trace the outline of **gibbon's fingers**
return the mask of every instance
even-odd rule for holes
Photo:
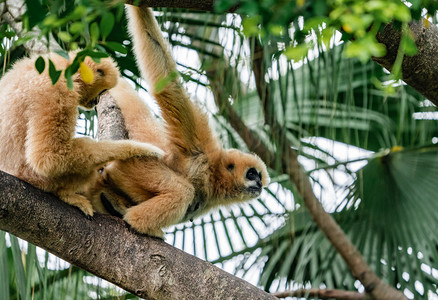
[[[58,192],[58,195],[61,200],[73,206],[75,206],[79,208],[85,215],[89,216],[93,216],[94,211],[91,202],[85,197],[81,195],[75,193],[71,191],[65,190],[67,191],[62,191]]]

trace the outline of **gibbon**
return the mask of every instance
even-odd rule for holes
[[[109,91],[116,101],[121,110],[130,139],[151,143],[164,150],[166,155],[161,159],[155,158],[133,159],[109,162],[100,172],[100,179],[90,192],[97,211],[119,215],[138,232],[163,238],[163,228],[177,223],[190,220],[219,205],[226,205],[255,198],[270,181],[265,165],[258,156],[233,149],[225,150],[210,129],[207,115],[191,100],[177,78],[172,80],[162,89],[156,90],[157,83],[173,74],[177,74],[176,65],[168,50],[152,11],[146,7],[138,7],[127,5],[128,27],[132,37],[136,59],[143,76],[147,80],[152,94],[159,105],[164,122],[164,126],[158,122],[128,82],[120,80],[117,86]]]
[[[94,76],[92,83],[84,83],[79,72],[73,75],[73,89],[69,90],[63,76],[53,86],[47,70],[39,75],[35,67],[36,57],[22,59],[14,64],[13,68],[4,75],[0,81],[0,169],[13,175],[45,191],[55,194],[62,200],[80,209],[89,217],[93,215],[93,209],[90,201],[83,194],[88,183],[96,179],[97,169],[109,161],[140,156],[163,156],[163,151],[155,146],[134,141],[96,141],[88,137],[74,138],[78,112],[78,106],[90,109],[94,107],[101,92],[116,85],[119,75],[118,68],[111,58],[103,58],[99,64],[87,57],[84,62],[92,71]],[[44,57],[47,66],[49,57],[58,70],[66,69],[72,62],[75,53],[70,53],[70,60],[53,53]]]

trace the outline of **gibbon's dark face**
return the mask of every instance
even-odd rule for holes
[[[94,62],[91,58],[87,57],[84,62],[93,72],[93,83],[86,83],[81,80],[83,84],[81,94],[81,99],[79,105],[87,109],[91,109],[98,104],[99,98],[100,95],[107,90],[110,89],[116,85],[119,76],[119,72],[117,66],[111,58],[105,58],[101,59],[100,63]]]
[[[232,149],[226,151],[220,168],[217,172],[215,187],[215,192],[218,198],[222,198],[224,202],[230,202],[250,200],[257,197],[261,194],[263,187],[265,187],[269,184],[270,180],[266,167],[262,160],[257,156]]]

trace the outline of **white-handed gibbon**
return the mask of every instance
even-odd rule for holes
[[[93,216],[93,209],[90,201],[82,195],[90,181],[96,180],[96,170],[108,161],[146,155],[163,156],[163,151],[155,146],[134,141],[96,141],[88,137],[74,138],[78,112],[78,106],[90,109],[94,107],[101,92],[116,85],[119,75],[118,68],[111,58],[103,58],[98,64],[88,57],[82,62],[91,69],[93,76],[92,83],[85,83],[79,72],[73,75],[73,90],[69,89],[63,76],[53,85],[46,69],[41,75],[35,68],[36,57],[22,59],[14,64],[13,68],[4,75],[0,81],[0,169],[26,181],[43,190],[55,194],[62,200],[81,209],[88,216]],[[52,53],[44,57],[47,66],[49,57],[57,70],[64,70],[71,64],[75,54],[70,52],[70,60]]]
[[[170,54],[152,11],[146,7],[137,7],[127,5],[128,26],[132,37],[136,59],[143,76],[147,80],[151,92],[161,109],[164,125],[159,123],[129,84],[121,80],[117,86],[109,91],[115,99],[121,110],[130,139],[151,143],[165,150],[163,159],[152,158],[136,159],[110,162],[100,171],[101,179],[90,192],[97,211],[118,214],[137,231],[154,236],[163,237],[162,229],[176,223],[192,219],[219,205],[226,205],[255,198],[270,181],[265,165],[258,156],[233,149],[223,149],[220,142],[213,134],[208,123],[208,118],[198,105],[193,103],[177,78],[172,80],[172,75],[177,74],[176,65]],[[170,81],[163,89],[157,90],[155,85],[163,79]]]

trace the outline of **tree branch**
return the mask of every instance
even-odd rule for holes
[[[418,52],[416,56],[404,56],[401,68],[403,80],[435,104],[438,105],[438,64],[435,62],[438,61],[438,28],[433,24],[425,25],[425,20],[413,21],[409,26],[417,46]],[[386,46],[387,52],[384,57],[373,57],[373,60],[382,66],[391,71],[396,60],[399,48],[401,36],[400,30],[396,29],[392,24],[388,24],[384,28],[376,37],[378,41]]]
[[[130,230],[125,222],[115,217],[95,214],[94,220],[87,220],[79,210],[40,190],[12,176],[0,171],[0,229],[6,231],[30,242],[73,264],[78,266],[145,299],[277,299],[273,296],[268,294],[246,282],[210,264],[171,246],[159,239],[140,235]]]
[[[325,299],[350,300],[364,300],[373,299],[369,295],[361,293],[356,292],[339,290],[333,289],[299,289],[297,290],[276,293],[272,294],[278,298],[295,297],[299,297]]]

